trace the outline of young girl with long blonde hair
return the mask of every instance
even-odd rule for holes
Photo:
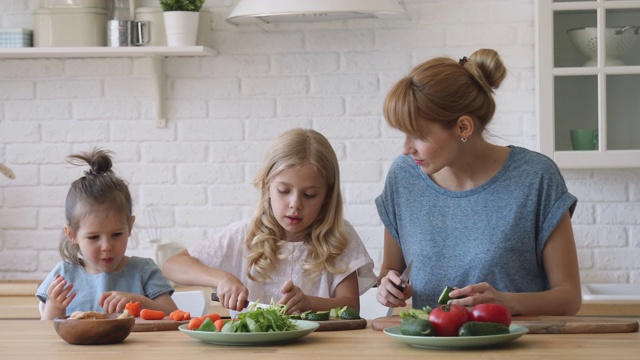
[[[310,129],[293,129],[284,133],[274,141],[253,183],[260,193],[260,198],[252,219],[239,221],[231,224],[212,238],[178,253],[164,262],[163,273],[167,278],[184,285],[208,286],[215,289],[223,307],[234,311],[243,309],[247,300],[267,302],[273,301],[287,306],[289,314],[310,310],[317,311],[346,306],[359,309],[359,296],[375,284],[377,278],[373,272],[373,262],[353,226],[343,219],[338,160],[329,142],[322,134]]]

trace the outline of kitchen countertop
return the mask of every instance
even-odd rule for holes
[[[39,319],[38,301],[34,294],[38,286],[38,282],[34,281],[6,281],[0,281],[0,319]],[[578,316],[609,316],[640,317],[640,302],[604,302],[591,301],[584,302]],[[212,301],[210,311],[219,313],[224,315],[229,314],[227,310],[222,308],[218,303]],[[176,287],[176,291],[180,291],[196,289],[202,289],[210,292],[210,290],[201,288],[187,287]],[[401,309],[395,309],[394,314],[397,315]]]
[[[546,357],[553,359],[560,358],[589,359],[628,359],[640,353],[640,333],[590,334],[527,334],[512,342],[499,347],[484,349],[450,350],[436,350],[416,348],[398,341],[380,331],[375,331],[369,327],[359,330],[316,332],[296,341],[286,344],[266,346],[221,346],[207,343],[191,338],[179,331],[134,332],[121,344],[94,346],[69,345],[56,335],[52,321],[28,320],[1,320],[0,325],[0,353],[3,359],[43,358],[68,360],[73,358],[98,360],[105,359],[111,360],[124,356],[134,358],[176,359],[210,357],[220,359],[229,358],[270,360],[296,360],[302,357],[310,359],[349,359],[360,358],[388,360],[394,358],[445,358],[449,360],[482,358],[501,359],[538,359]]]

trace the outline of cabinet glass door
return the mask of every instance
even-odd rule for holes
[[[587,11],[561,11],[554,13],[554,65],[556,68],[567,67],[597,66],[597,15],[595,10]]]
[[[629,66],[640,65],[640,9],[607,9],[606,12],[605,46],[606,66]]]
[[[597,150],[598,146],[597,130],[598,126],[598,92],[596,76],[559,76],[554,78],[555,128],[555,142],[557,151]]]
[[[606,105],[607,109],[606,115],[607,121],[607,139],[608,149],[613,150],[640,150],[640,75],[630,75],[607,75],[606,79],[607,87],[606,93],[607,97]]]
[[[560,167],[570,168],[585,167],[640,167],[640,0],[538,0],[538,6],[539,91],[540,137],[541,151],[554,159]]]

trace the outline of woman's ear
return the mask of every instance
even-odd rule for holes
[[[68,240],[73,244],[75,244],[75,234],[74,234],[72,229],[67,225],[65,225],[63,229],[64,232]]]
[[[469,138],[475,131],[475,122],[472,117],[466,115],[462,115],[458,120],[456,125],[458,133],[461,138]]]

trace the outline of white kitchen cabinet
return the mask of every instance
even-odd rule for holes
[[[167,57],[180,56],[211,56],[217,54],[214,50],[201,46],[177,47],[168,47],[162,46],[160,47],[54,47],[20,48],[6,48],[0,49],[0,59],[21,59],[26,58],[33,59],[56,58],[95,58],[118,57],[143,57],[149,60],[154,81],[157,110],[156,108],[157,117],[156,126],[162,128],[166,127],[165,79],[164,60]]]
[[[536,5],[538,90],[537,99],[540,151],[553,159],[562,168],[601,168],[640,167],[640,1],[620,0],[593,0],[587,1],[565,0],[538,0]],[[569,132],[573,129],[590,129],[598,131],[594,150],[574,150]]]

